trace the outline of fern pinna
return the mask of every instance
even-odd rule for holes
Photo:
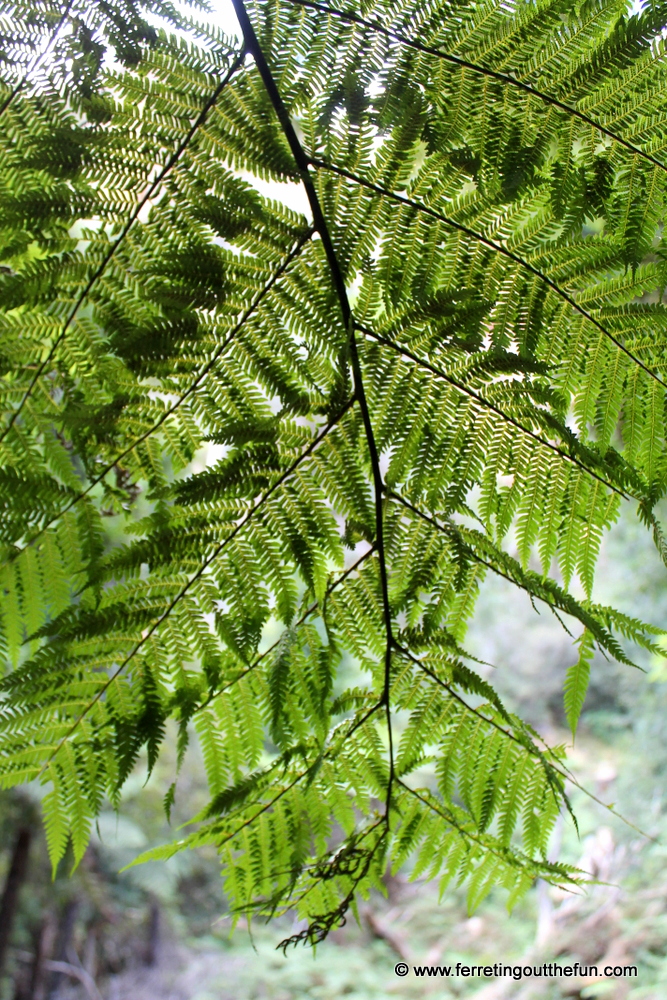
[[[667,4],[649,2],[635,15],[613,0],[514,2],[234,0],[241,41],[163,5],[72,3],[5,7],[1,154],[2,559],[2,782],[42,782],[45,824],[54,867],[70,847],[78,863],[103,799],[118,802],[123,783],[137,765],[153,769],[168,731],[177,733],[179,760],[196,737],[207,769],[211,798],[189,834],[150,855],[164,858],[188,845],[215,844],[236,914],[297,912],[305,925],[293,940],[320,941],[391,866],[408,865],[412,875],[467,882],[472,906],[498,883],[515,899],[538,877],[566,885],[581,874],[546,858],[551,826],[566,802],[564,755],[507,710],[464,647],[466,625],[485,574],[499,574],[579,630],[579,660],[567,676],[566,717],[575,730],[595,649],[630,665],[633,643],[651,650],[659,630],[593,601],[594,567],[603,533],[630,499],[665,557],[666,543],[654,509],[665,491],[665,254],[661,240],[667,165],[664,40]],[[302,186],[307,216],[263,193],[266,180]],[[204,468],[192,460],[202,446],[217,446],[218,461]]]

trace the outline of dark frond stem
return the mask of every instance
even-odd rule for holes
[[[338,413],[334,419],[329,422],[307,447],[263,494],[250,510],[239,520],[231,531],[204,561],[178,592],[164,611],[149,628],[147,628],[140,639],[114,672],[91,699],[67,732],[58,743],[36,777],[41,776],[61,748],[70,738],[87,715],[101,698],[114,681],[125,669],[139,651],[170,615],[174,609],[225,548],[262,509],[267,501],[275,492],[312,453],[321,443],[353,405],[355,401],[354,395]]]
[[[289,945],[295,946],[309,942],[313,947],[324,940],[333,929],[344,926],[346,922],[346,915],[354,899],[358,887],[363,881],[367,875],[374,857],[376,853],[387,837],[388,829],[386,825],[372,849],[366,854],[362,867],[352,878],[352,887],[336,908],[326,913],[316,915],[310,921],[307,927],[290,937],[283,940],[276,946],[276,950],[282,950],[285,957]],[[375,829],[377,823],[370,829]]]
[[[484,407],[489,409],[505,421],[511,424],[541,445],[547,448],[584,471],[624,499],[628,500],[632,498],[622,490],[599,475],[589,467],[555,444],[539,435],[473,389],[455,379],[442,369],[421,358],[408,349],[375,332],[361,323],[356,323],[357,327],[363,334],[388,347],[403,356],[411,360],[420,367],[431,372],[474,400]]]
[[[12,554],[11,560],[18,558],[25,549],[33,545],[50,526],[90,493],[118,463],[157,431],[180,407],[196,390],[202,380],[216,364],[258,308],[262,301],[311,238],[314,231],[312,227],[303,234],[275,272],[261,290],[222,343],[203,367],[188,388],[181,395],[162,415],[155,423],[110,461],[96,477],[91,480],[88,486],[69,501],[61,510],[42,525],[23,548]]]
[[[235,59],[225,76],[206,101],[200,113],[166,164],[150,184],[148,188],[133,210],[115,242],[109,247],[102,260],[78,296],[63,325],[61,332],[56,338],[46,356],[37,368],[29,385],[0,436],[0,443],[3,441],[16,421],[39,379],[49,364],[66,335],[79,310],[129,232],[144,207],[168,174],[178,162],[197,131],[205,122],[209,113],[225,88],[244,61],[246,51],[242,49]]]
[[[663,171],[667,173],[667,165],[578,109],[510,75],[458,57],[433,46],[425,45],[394,29],[387,28],[378,21],[372,21],[353,13],[337,10],[328,5],[309,0],[287,0],[291,4],[319,11],[371,30],[423,54],[431,55],[455,65],[520,90],[590,126],[636,155],[644,159]]]
[[[231,841],[244,829],[251,825],[258,817],[266,812],[305,777],[310,773],[310,767],[301,772],[287,785],[271,799],[261,807],[250,817],[241,823],[234,831],[230,833],[217,843],[217,847],[220,848]],[[238,811],[242,812],[242,806]],[[233,818],[234,813],[230,814]]]
[[[461,223],[426,205],[392,191],[343,168],[316,158],[311,158],[310,162],[317,168],[334,173],[372,191],[381,196],[397,202],[429,216],[481,243],[511,260],[539,279],[583,317],[590,322],[651,378],[667,390],[667,384],[636,356],[611,332],[559,285],[524,258],[505,247]]]
[[[392,725],[389,698],[393,636],[384,540],[383,515],[383,485],[378,452],[365,391],[354,328],[354,321],[343,276],[331,237],[309,169],[310,161],[299,140],[247,13],[242,0],[232,0],[243,34],[245,46],[252,55],[293,155],[313,213],[314,226],[321,238],[339,303],[348,340],[355,392],[362,416],[369,452],[374,485],[375,529],[380,575],[386,644],[384,669],[383,702],[386,711],[389,747],[389,775],[386,802],[386,819],[389,824],[394,766]]]
[[[299,781],[312,772],[312,764],[298,774],[294,780],[285,788],[280,791],[269,803],[264,805],[252,818],[246,821],[231,834],[222,841],[218,843],[218,847],[222,846],[228,842],[244,828],[251,824],[255,818],[265,812]],[[358,718],[352,720],[349,726],[344,732],[334,734],[340,737],[339,743],[344,743],[383,706],[381,701],[377,701]],[[281,757],[274,761],[261,773],[261,777],[267,777],[279,767],[284,766],[284,761]],[[340,749],[340,745],[331,743],[322,755],[322,759],[329,758]],[[242,814],[246,806],[242,805],[226,814],[227,822],[236,816]]]
[[[287,904],[287,910],[283,911],[282,915],[289,910],[296,910],[299,905],[317,888],[318,883],[314,882],[292,901]],[[359,837],[354,839],[355,848],[360,844],[380,826],[385,827],[384,817],[380,817],[363,832]],[[317,871],[326,865],[327,856],[331,857],[331,852],[327,850],[326,854],[310,864],[304,866],[299,870],[317,874]],[[275,878],[286,875],[293,875],[297,872],[295,868],[291,868],[278,871],[271,871],[268,877]],[[278,950],[283,946],[280,943],[275,949]],[[278,907],[273,911],[272,916],[278,911]]]
[[[510,731],[469,704],[450,684],[443,680],[422,661],[407,649],[395,642],[395,647],[399,653],[407,658],[417,666],[439,686],[444,690],[466,710],[491,726],[507,738],[514,742],[540,761],[544,769],[553,796],[557,804],[561,806],[561,798],[565,801],[567,809],[576,825],[576,820],[569,800],[562,789],[558,789],[559,796],[553,786],[553,779],[550,770],[557,774],[563,779],[568,780],[570,776],[550,761],[546,760],[543,752],[527,736],[525,741],[520,739]]]
[[[62,14],[49,38],[47,44],[43,50],[35,57],[23,76],[10,93],[0,107],[0,118],[10,106],[28,81],[31,75],[34,74],[41,61],[44,60],[55,43],[62,28],[69,15],[73,0],[68,0]]]

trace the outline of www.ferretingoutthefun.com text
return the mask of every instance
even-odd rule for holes
[[[555,963],[547,963],[540,965],[507,965],[500,963],[489,965],[467,965],[460,963],[450,966],[410,966],[406,963],[400,962],[395,965],[396,976],[405,977],[412,971],[416,977],[482,977],[511,978],[518,980],[525,978],[553,978],[557,977],[608,978],[637,977],[637,966],[612,966],[582,965],[577,962],[571,965],[562,965]]]

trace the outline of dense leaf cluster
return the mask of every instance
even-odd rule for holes
[[[498,573],[578,628],[580,656],[565,685],[566,714],[575,729],[595,648],[630,664],[625,639],[651,649],[657,630],[592,600],[594,568],[604,530],[614,522],[622,498],[633,500],[663,554],[666,545],[653,510],[665,491],[666,256],[661,242],[667,174],[664,40],[667,4],[649,3],[632,17],[617,0],[365,2],[353,8],[301,0],[235,1],[244,43],[150,5],[176,29],[150,28],[138,6],[92,5],[85,16],[99,55],[71,59],[60,36],[75,7],[56,5],[34,19],[29,50],[8,60],[1,117],[0,273],[2,644],[8,665],[0,702],[1,780],[45,782],[44,817],[54,865],[70,845],[78,862],[104,796],[114,802],[143,752],[150,772],[173,719],[181,757],[196,732],[212,796],[190,835],[155,853],[162,858],[187,845],[215,843],[237,912],[277,913],[293,906],[306,923],[295,939],[320,940],[392,863],[447,881],[468,880],[471,905],[500,882],[514,900],[538,876],[563,884],[579,875],[546,859],[551,825],[566,804],[563,748],[551,748],[505,707],[464,648],[465,629],[485,573]],[[266,194],[266,180],[303,185],[311,208],[307,218]],[[17,51],[27,12],[12,6],[6,16],[7,53]],[[205,468],[192,461],[205,443],[220,457]]]

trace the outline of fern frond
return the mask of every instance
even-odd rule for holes
[[[634,646],[653,653],[663,631],[596,601],[595,567],[605,533],[630,498],[666,563],[667,546],[656,510],[665,492],[665,222],[664,3],[652,3],[630,17],[611,0],[565,14],[553,3],[365,0],[359,10],[313,0],[235,0],[244,44],[155,0],[127,7],[73,0],[65,32],[62,9],[10,7],[0,62],[0,410],[0,655],[0,785],[41,781],[48,848],[55,869],[71,846],[77,864],[104,799],[118,807],[129,774],[156,766],[172,719],[179,770],[191,740],[198,741],[211,796],[185,836],[152,852],[155,860],[206,842],[219,853],[233,917],[296,911],[305,928],[283,944],[316,943],[344,921],[358,895],[380,885],[387,864],[467,887],[470,907],[500,884],[513,904],[537,877],[567,887],[583,876],[545,857],[558,812],[569,810],[563,747],[546,747],[529,725],[509,711],[462,643],[479,594],[491,574],[510,582],[579,635],[579,662],[567,674],[564,705],[573,734],[582,710],[593,651],[634,666]],[[84,28],[97,55],[81,61]]]

